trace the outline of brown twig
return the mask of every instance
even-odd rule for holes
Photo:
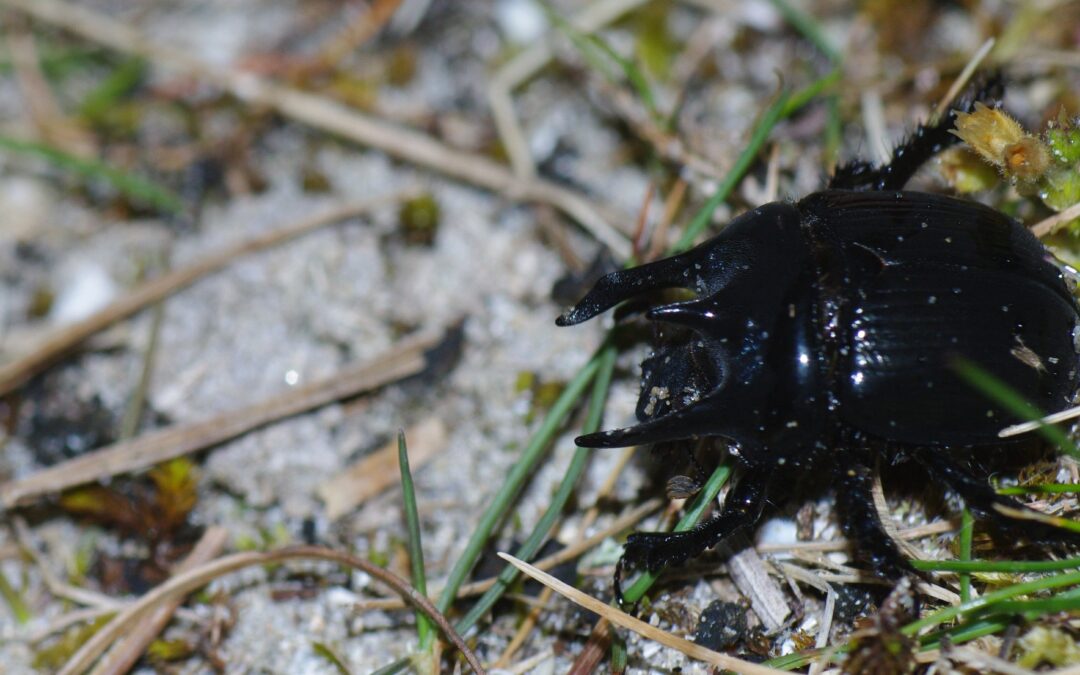
[[[420,372],[427,364],[426,352],[439,344],[442,333],[424,332],[405,340],[372,361],[347,366],[330,378],[312,383],[266,399],[255,404],[221,414],[200,422],[174,425],[130,440],[116,443],[40,471],[25,478],[0,485],[0,507],[7,508],[79,485],[121,474],[148,468],[161,462],[213,446],[275,421],[377,388]]]
[[[316,546],[296,546],[265,552],[246,552],[229,555],[176,575],[143,596],[137,601],[123,610],[89,639],[69,660],[58,675],[76,675],[84,672],[113,642],[144,620],[147,613],[164,602],[183,597],[221,576],[244,568],[301,559],[324,560],[360,570],[380,581],[430,618],[454,646],[459,649],[476,673],[485,672],[476,657],[445,617],[430,601],[397,575],[352,554]]]
[[[153,304],[162,300],[208,275],[220,270],[238,257],[264,250],[291,240],[321,227],[367,213],[379,206],[400,201],[405,195],[396,195],[334,207],[310,217],[255,237],[210,255],[195,263],[172,271],[139,287],[86,318],[73,324],[61,327],[46,335],[35,350],[0,367],[0,396],[9,393],[71,352],[89,337]]]
[[[35,18],[121,52],[133,54],[174,70],[179,70],[211,83],[247,103],[268,108],[289,119],[382,151],[390,155],[443,174],[520,200],[550,204],[577,221],[621,258],[629,256],[630,248],[627,240],[591,202],[579,193],[543,179],[517,176],[505,166],[484,156],[449,147],[427,135],[360,112],[331,99],[272,82],[253,74],[209,64],[188,52],[153,41],[135,29],[102,14],[62,0],[0,0],[0,4],[21,11]]]
[[[90,675],[122,675],[128,672],[150,644],[165,627],[181,604],[182,598],[178,596],[163,601],[155,607],[135,626],[113,645],[112,649],[107,653],[93,670]],[[193,549],[176,568],[175,574],[182,574],[207,563],[219,556],[228,540],[228,531],[221,527],[211,527],[206,530]]]

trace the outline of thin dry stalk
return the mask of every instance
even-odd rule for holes
[[[512,173],[507,167],[484,156],[449,147],[427,135],[357,111],[332,99],[277,84],[253,74],[209,64],[186,52],[150,39],[135,29],[102,14],[63,0],[0,0],[0,4],[23,12],[35,18],[121,52],[137,55],[168,69],[180,71],[211,83],[250,105],[267,108],[291,120],[384,152],[392,156],[454,178],[525,201],[545,203],[555,207],[577,221],[621,258],[629,257],[630,248],[625,236],[614,227],[595,205],[579,193],[540,178],[523,178]]]
[[[835,539],[837,540],[782,543],[765,543],[757,546],[758,552],[784,552],[801,550],[806,551],[839,551],[850,547],[850,542],[845,539]],[[960,523],[952,521],[937,521],[900,531],[895,534],[896,538],[905,541],[957,530]]]
[[[1031,226],[1030,231],[1037,237],[1043,237],[1052,233],[1059,227],[1067,223],[1080,217],[1080,201],[1064,210]]]
[[[1033,431],[1044,425],[1058,423],[1070,420],[1080,416],[1080,406],[1076,406],[1044,417],[1036,421],[1022,423],[1009,426],[999,432],[999,437],[1005,438]]]
[[[147,615],[123,637],[114,644],[112,648],[91,672],[91,675],[122,675],[130,670],[146,650],[149,645],[164,629],[182,602],[182,597],[173,597],[152,608]],[[191,552],[176,567],[175,574],[182,574],[207,563],[220,555],[228,540],[228,531],[221,527],[210,527],[204,533]]]
[[[644,260],[646,262],[658,259],[669,246],[668,233],[683,204],[688,186],[688,182],[681,176],[675,183],[665,200],[663,213],[660,221],[653,234],[649,250]]]
[[[399,576],[352,554],[316,546],[295,546],[264,552],[248,552],[229,555],[176,575],[143,596],[137,601],[123,610],[89,639],[69,660],[58,675],[76,675],[83,672],[114,642],[144,619],[147,613],[162,603],[175,598],[182,598],[219,577],[248,567],[279,563],[291,560],[324,560],[360,570],[386,585],[430,618],[456,648],[460,650],[476,673],[486,672],[474,654],[434,605]]]
[[[79,485],[151,467],[164,461],[211,447],[273,422],[378,388],[422,371],[427,365],[426,352],[439,344],[441,333],[425,332],[405,340],[372,361],[347,366],[330,378],[312,383],[266,399],[255,404],[215,416],[200,422],[175,425],[145,434],[129,441],[118,442],[40,471],[25,478],[0,485],[0,507],[9,508]]]
[[[579,545],[584,542],[584,534],[592,525],[599,513],[598,504],[607,498],[614,491],[618,478],[635,452],[636,448],[630,447],[624,449],[614,468],[609,474],[598,491],[594,503],[585,514],[579,527],[574,544]],[[504,668],[508,667],[513,656],[525,641],[539,619],[540,611],[539,607],[530,611],[509,643],[495,663],[493,668]],[[553,590],[549,588],[545,588],[538,599],[541,605],[545,606],[549,603]],[[550,569],[540,566],[539,562],[535,565],[540,569]]]
[[[525,135],[520,125],[513,107],[512,92],[516,87],[530,79],[547,65],[554,56],[551,44],[552,35],[547,35],[511,59],[494,74],[488,87],[488,98],[498,133],[510,159],[515,174],[523,179],[530,180],[535,176],[536,170]],[[587,35],[610,23],[643,4],[647,0],[600,0],[590,4],[569,20],[576,30]]]
[[[747,675],[777,675],[784,672],[713,651],[689,641],[656,628],[574,588],[565,583],[506,553],[499,553],[499,556],[529,576],[554,590],[576,604],[601,615],[610,622],[633,631],[646,638],[678,651],[697,660]]]
[[[74,155],[82,157],[92,156],[95,151],[94,138],[83,129],[67,118],[57,102],[47,79],[41,68],[41,60],[34,35],[22,21],[9,22],[4,36],[14,76],[29,113],[29,120],[43,140]]]
[[[947,92],[939,102],[934,111],[931,120],[938,120],[956,99],[960,92],[974,74],[977,69],[993,48],[996,41],[992,36],[984,42],[964,67],[960,74],[952,84]]]
[[[208,275],[218,271],[239,257],[264,250],[291,240],[324,226],[367,213],[380,206],[399,201],[408,195],[396,195],[335,207],[280,228],[252,238],[210,255],[195,263],[175,270],[143,284],[124,296],[79,322],[58,328],[45,336],[35,350],[0,367],[0,396],[9,393],[71,352],[88,338],[151,305],[157,303]]]
[[[1034,675],[1034,671],[1019,666],[1006,660],[970,647],[960,647],[954,646],[946,651],[946,656],[951,660],[959,662],[972,668],[975,672],[988,673],[1000,673],[1004,675]]]

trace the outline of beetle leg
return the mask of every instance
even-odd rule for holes
[[[881,167],[874,167],[865,161],[857,160],[838,167],[828,186],[831,189],[869,190],[885,191],[902,189],[922,165],[944,149],[961,140],[951,132],[954,127],[956,110],[970,112],[977,101],[996,107],[1003,96],[1003,81],[1000,73],[994,72],[975,84],[971,94],[962,96],[954,102],[949,111],[933,124],[922,124],[898,146],[894,149],[889,162]]]
[[[616,568],[615,583],[617,597],[622,598],[620,584],[623,570],[628,567],[643,567],[654,574],[666,566],[680,564],[714,546],[737,531],[754,525],[762,513],[770,477],[773,472],[771,468],[762,467],[752,469],[745,473],[728,495],[721,511],[718,515],[685,532],[662,533],[634,533],[629,536],[622,555]]]
[[[1068,529],[1053,526],[1039,519],[1046,516],[1008,497],[997,494],[987,481],[972,474],[969,469],[939,449],[922,449],[915,456],[928,468],[931,475],[959,495],[966,505],[976,516],[990,521],[1000,530],[1015,539],[1041,545],[1061,545],[1080,546],[1080,534]]]
[[[838,462],[838,479],[837,502],[844,514],[843,527],[846,535],[858,545],[856,555],[867,560],[877,574],[889,579],[898,579],[911,571],[910,564],[883,526],[878,512],[874,505],[873,490],[873,473],[869,466],[851,453],[842,453]]]

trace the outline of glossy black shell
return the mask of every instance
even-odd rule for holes
[[[631,297],[663,288],[684,287],[697,293],[694,300],[651,308],[648,318],[686,328],[669,331],[644,365],[638,426],[581,437],[580,445],[611,447],[703,436],[726,436],[746,463],[798,464],[836,441],[836,433],[902,445],[968,447],[1001,443],[997,432],[1019,419],[988,398],[959,373],[959,364],[972,364],[1000,380],[1046,414],[1070,406],[1077,394],[1080,363],[1075,340],[1080,312],[1062,268],[1024,227],[1005,215],[974,202],[913,191],[855,191],[830,189],[810,195],[796,203],[771,203],[736,218],[718,236],[681,255],[608,275],[572,310],[559,319],[562,326],[581,322]]]

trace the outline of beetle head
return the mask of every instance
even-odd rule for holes
[[[663,341],[643,366],[643,384],[638,406],[639,426],[581,436],[576,442],[584,447],[618,447],[706,436],[724,436],[742,445],[753,444],[768,399],[777,383],[766,356],[786,329],[781,318],[787,316],[794,282],[798,279],[809,256],[802,232],[800,211],[788,204],[773,202],[735,218],[719,235],[685,253],[637,267],[607,274],[578,304],[556,320],[559,326],[574,325],[602,313],[621,302],[655,290],[678,287],[695,291],[696,299],[651,308],[645,315],[651,320],[688,327],[675,341]]]

